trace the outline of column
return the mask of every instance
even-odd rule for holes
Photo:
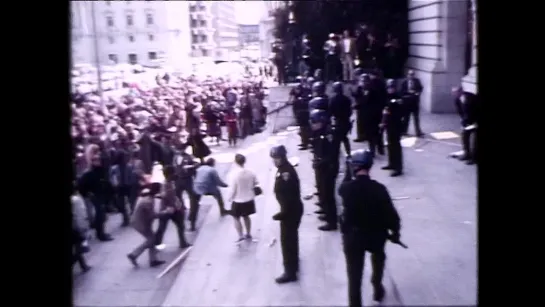
[[[472,32],[472,42],[471,63],[471,67],[467,75],[462,78],[462,85],[465,90],[472,93],[477,94],[478,92],[478,87],[477,72],[478,68],[477,53],[478,46],[477,41],[477,11],[476,0],[470,0],[471,2],[472,24],[473,27]]]

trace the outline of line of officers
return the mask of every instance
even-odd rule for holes
[[[343,211],[339,219],[341,228],[348,280],[349,307],[363,307],[361,291],[365,257],[366,252],[371,253],[373,297],[374,301],[381,302],[384,298],[386,293],[382,282],[383,278],[386,258],[385,245],[388,240],[392,242],[403,246],[400,240],[400,217],[385,186],[370,178],[369,173],[374,161],[374,154],[367,149],[353,151],[351,158],[347,159],[345,177],[338,191],[343,200]],[[299,177],[295,169],[288,160],[286,148],[282,145],[272,147],[270,154],[277,169],[274,191],[280,207],[280,212],[274,215],[273,219],[280,222],[280,239],[283,257],[284,273],[276,279],[277,284],[296,281],[299,270],[299,245],[298,230],[303,213],[303,205],[301,198]],[[330,203],[334,207],[324,206],[324,210],[335,210],[328,211],[325,220],[329,223],[319,228],[323,230],[336,229],[337,222],[336,211],[333,198]],[[329,172],[328,167],[320,161],[315,164],[316,172],[325,171]],[[334,191],[334,179],[331,186]],[[335,217],[329,216],[334,211]]]
[[[403,120],[404,114],[403,99],[396,89],[395,80],[387,80],[384,85],[378,78],[372,79],[368,74],[361,74],[356,90],[351,91],[356,103],[343,93],[343,84],[339,82],[333,84],[333,97],[327,97],[325,84],[310,77],[306,79],[300,79],[300,83],[292,90],[291,99],[294,114],[300,130],[301,143],[299,149],[304,150],[312,148],[319,209],[317,212],[326,224],[319,227],[322,231],[337,230],[337,218],[334,193],[335,181],[339,171],[339,165],[340,145],[343,144],[347,156],[350,157],[351,148],[348,136],[354,124],[351,120],[352,110],[356,110],[358,131],[365,134],[371,155],[384,154],[383,133],[386,132],[387,140],[388,164],[381,169],[391,170],[391,176],[401,176],[403,169],[401,138],[403,131]]]
[[[326,96],[326,85],[320,81],[315,81],[312,77],[305,79],[299,78],[300,83],[292,90],[290,100],[300,130],[301,142],[299,150],[312,149],[319,210],[316,211],[319,219],[326,223],[317,229],[324,231],[336,231],[340,222],[347,267],[349,286],[349,306],[354,307],[362,306],[361,290],[365,252],[370,252],[373,271],[371,279],[374,290],[374,301],[382,301],[386,293],[382,283],[385,261],[385,244],[387,240],[399,244],[400,219],[385,186],[371,179],[369,175],[376,153],[383,154],[382,137],[383,132],[387,133],[388,164],[382,168],[392,170],[392,176],[402,175],[401,137],[403,129],[403,101],[396,89],[395,80],[381,81],[377,78],[373,79],[364,74],[359,77],[359,82],[352,94],[356,101],[353,105],[350,98],[344,94],[342,82],[333,83],[334,96],[330,97]],[[295,281],[298,268],[298,240],[297,231],[302,213],[302,204],[300,198],[299,177],[287,160],[286,149],[281,145],[271,149],[271,156],[278,168],[275,185],[275,192],[282,212],[295,212],[291,219],[287,213],[281,220],[281,239],[285,272],[276,282],[284,282]],[[357,113],[359,129],[364,130],[370,149],[351,151],[348,135],[352,128],[351,114],[354,108]],[[335,196],[336,177],[339,171],[339,159],[341,142],[347,154],[345,176],[338,193],[343,199],[343,213],[338,217]],[[372,96],[370,92],[379,93]]]

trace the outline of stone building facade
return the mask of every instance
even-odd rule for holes
[[[451,87],[461,84],[467,92],[478,93],[477,70],[477,15],[476,0],[461,0],[457,1],[447,0],[409,0],[408,24],[409,32],[409,56],[405,68],[414,70],[423,83],[424,89],[421,98],[422,109],[434,113],[448,113],[454,111],[453,99],[451,95]],[[468,39],[471,39],[471,67],[467,73],[466,69],[466,51]]]

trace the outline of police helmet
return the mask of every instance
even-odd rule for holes
[[[389,88],[396,88],[396,80],[392,79],[388,79],[386,82],[386,87]]]
[[[360,77],[360,81],[368,81],[370,80],[370,76],[369,75],[364,73],[365,74],[361,74]]]
[[[325,85],[323,82],[319,81],[315,82],[314,82],[312,86],[312,91],[315,95],[320,96],[324,95],[325,93]]]
[[[296,79],[296,81],[300,83],[301,82],[304,80],[302,76],[297,76]]]
[[[277,146],[273,146],[270,151],[270,157],[274,159],[277,158],[286,158],[287,156],[287,151],[284,145],[275,145]]]
[[[312,124],[316,123],[320,123],[325,124],[329,122],[329,116],[327,112],[328,111],[317,109],[313,110],[312,110],[310,114],[310,121]]]
[[[360,149],[351,153],[351,156],[350,163],[352,167],[355,172],[362,169],[368,170],[372,167],[374,159],[373,155],[369,150],[365,149]]]
[[[311,76],[307,78],[306,81],[307,83],[312,85],[313,84],[315,80],[314,77]]]
[[[311,111],[314,110],[328,110],[328,106],[329,102],[328,99],[327,99],[323,97],[313,97],[309,102],[309,108]]]
[[[354,75],[356,76],[360,76],[363,72],[364,71],[360,68],[356,68],[354,71]]]
[[[342,94],[343,92],[343,84],[340,82],[335,82],[333,85],[333,89],[334,93],[338,94]]]

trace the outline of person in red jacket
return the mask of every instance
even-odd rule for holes
[[[228,140],[229,146],[236,146],[237,142],[238,132],[238,116],[233,107],[229,107],[226,112],[225,115],[225,120],[228,132]]]

